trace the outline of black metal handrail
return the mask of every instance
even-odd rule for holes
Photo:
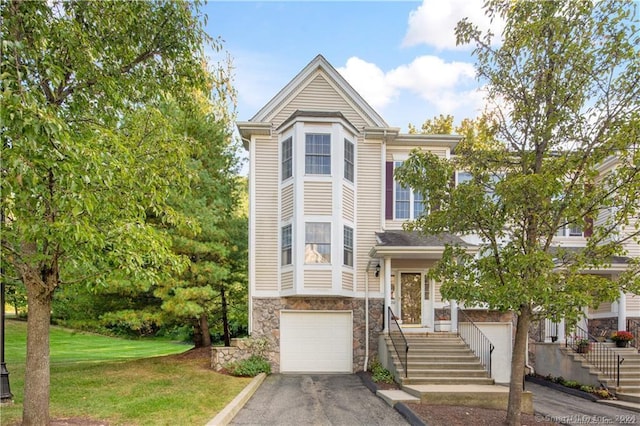
[[[390,307],[388,307],[388,315],[389,335],[405,373],[405,378],[408,377],[408,358],[409,346],[407,340],[402,331],[395,315]],[[405,350],[402,356],[401,354],[401,349]],[[399,335],[401,339],[398,338]]]
[[[575,326],[574,331],[567,336],[565,346],[570,348],[587,360],[590,364],[598,369],[606,376],[616,382],[616,386],[620,386],[620,366],[624,361],[624,357],[621,356],[612,349],[598,342],[597,338],[591,335],[585,330],[578,326]]]
[[[634,337],[630,344],[634,347],[640,351],[640,321],[634,319],[628,318],[627,321],[626,328]]]
[[[479,328],[462,309],[458,309],[459,314],[464,318],[464,321],[458,321],[458,334],[475,354],[479,358],[482,365],[489,374],[491,378],[492,370],[492,353],[496,347],[492,343],[482,332]]]

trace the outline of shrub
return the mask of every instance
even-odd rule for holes
[[[394,383],[394,378],[390,371],[383,367],[381,363],[377,359],[373,359],[370,363],[370,369],[372,376],[372,380],[376,383]]]
[[[236,361],[225,365],[225,369],[233,376],[250,377],[254,377],[261,373],[271,374],[271,366],[266,358],[259,356],[254,355],[244,360]]]

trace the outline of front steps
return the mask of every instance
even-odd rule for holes
[[[508,387],[496,385],[475,355],[457,334],[444,332],[433,333],[404,333],[410,348],[408,355],[408,373],[407,378],[389,335],[384,337],[396,377],[396,381],[400,384],[406,398],[415,397],[422,403],[438,405],[455,405],[499,409],[506,410],[508,403]],[[531,392],[523,392],[522,412],[533,413],[533,401]],[[403,399],[394,400],[388,391],[378,391],[391,406]]]
[[[636,411],[640,410],[640,355],[635,348],[617,348],[614,343],[604,342],[600,342],[591,344],[607,347],[611,351],[625,359],[620,366],[620,375],[619,386],[616,381],[605,376],[599,371],[591,365],[597,351],[592,347],[590,353],[584,354],[578,354],[571,351],[570,353],[573,358],[577,360],[581,360],[585,368],[589,368],[592,373],[597,375],[599,380],[615,393],[618,400],[628,402],[635,405]]]
[[[410,347],[408,355],[408,373],[406,378],[403,366],[395,351],[390,337],[386,336],[387,346],[391,355],[397,375],[396,379],[402,385],[435,385],[439,384],[456,385],[493,385],[494,383],[477,358],[460,337],[452,333],[407,333],[405,336]]]

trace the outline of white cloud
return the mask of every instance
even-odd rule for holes
[[[387,78],[384,73],[377,65],[365,61],[356,57],[352,57],[347,60],[345,67],[336,68],[338,71],[354,88],[374,109],[384,107],[393,99],[396,89],[387,82]]]
[[[457,22],[466,17],[483,31],[490,29],[496,35],[500,35],[504,26],[504,22],[498,18],[491,22],[482,9],[483,0],[424,0],[422,5],[410,13],[407,32],[402,43],[403,46],[412,46],[420,44],[425,44],[441,50],[468,48],[464,46],[456,46],[456,39],[454,30]],[[494,37],[494,42],[498,42],[498,37]]]
[[[337,69],[361,95],[376,109],[402,108],[396,101],[403,93],[416,95],[434,107],[438,114],[454,114],[462,109],[467,110],[478,110],[482,104],[483,98],[475,89],[476,83],[474,79],[475,70],[472,64],[463,62],[446,62],[439,57],[427,55],[417,58],[408,65],[401,65],[385,73],[376,64],[370,63],[356,57],[350,58],[344,67]]]

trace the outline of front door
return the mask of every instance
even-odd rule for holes
[[[422,296],[423,286],[422,273],[418,272],[402,272],[400,275],[400,298],[401,304],[400,309],[401,317],[403,325],[422,325]]]

